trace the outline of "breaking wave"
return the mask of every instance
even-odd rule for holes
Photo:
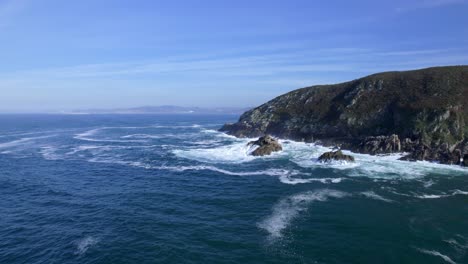
[[[273,207],[271,215],[258,224],[258,227],[268,232],[271,239],[277,239],[282,237],[284,231],[291,223],[295,219],[300,216],[300,213],[307,210],[310,204],[316,202],[324,202],[331,198],[342,198],[350,194],[340,191],[328,189],[320,189],[322,190],[310,191],[290,196],[281,200]]]

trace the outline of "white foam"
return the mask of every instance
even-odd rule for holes
[[[29,142],[40,139],[49,138],[54,136],[56,135],[50,135],[46,136],[34,137],[23,138],[7,142],[1,143],[0,144],[0,149],[4,149],[9,148],[20,146],[27,142]]]
[[[368,198],[382,201],[390,203],[394,202],[393,200],[389,199],[377,194],[373,191],[367,191],[365,192],[361,192],[360,194]]]
[[[59,160],[63,157],[57,154],[56,153],[57,149],[56,147],[48,146],[44,146],[46,147],[41,147],[41,149],[40,153],[43,157],[44,159],[49,160]]]
[[[254,157],[249,155],[254,148],[246,146],[251,139],[239,139],[214,130],[204,130],[204,133],[212,134],[216,137],[227,137],[232,143],[227,145],[211,148],[202,148],[180,149],[174,150],[173,153],[179,157],[203,162],[214,163],[240,163],[249,162],[258,159],[288,159],[300,166],[304,168],[330,168],[342,170],[346,170],[349,176],[360,177],[367,177],[377,179],[414,179],[421,178],[433,172],[444,174],[456,172],[468,174],[468,169],[457,166],[444,165],[428,162],[412,162],[397,160],[405,155],[402,153],[388,155],[376,156],[354,153],[344,150],[345,154],[354,155],[356,162],[343,162],[339,161],[326,163],[317,162],[318,157],[325,152],[330,151],[331,148],[309,143],[296,142],[287,140],[279,140],[283,147],[283,151],[273,153],[272,155],[264,157]]]
[[[463,244],[459,242],[455,239],[452,238],[452,239],[445,240],[443,241],[449,244],[454,248],[457,250],[464,251],[467,249],[468,249],[468,243],[465,243]],[[464,238],[462,236],[458,235],[458,237]]]
[[[336,183],[340,183],[343,179],[344,178],[293,178],[289,175],[285,174],[279,177],[279,180],[283,183],[292,185],[309,183],[314,182],[320,182],[324,184]]]
[[[92,129],[75,135],[74,139],[93,142],[113,142],[117,143],[138,142],[147,142],[144,140],[128,140],[108,139],[100,139],[92,138],[92,136],[94,136],[101,131],[105,130],[114,129],[136,129],[145,128],[143,127],[102,127],[100,128]]]
[[[261,175],[274,176],[279,176],[281,177],[285,175],[297,175],[301,173],[298,171],[290,171],[282,169],[271,169],[255,171],[245,172],[236,172],[218,168],[214,166],[200,165],[196,166],[162,166],[150,167],[156,169],[168,170],[177,172],[181,172],[190,170],[197,171],[201,171],[205,170],[217,172],[228,175],[237,176],[257,176]]]
[[[440,253],[440,252],[433,250],[420,249],[418,248],[417,250],[425,254],[426,254],[439,257],[443,259],[445,261],[451,264],[456,264],[456,262],[454,261],[449,257]]]
[[[91,247],[98,243],[98,239],[95,238],[91,236],[87,236],[89,237],[86,237],[77,241],[76,242],[76,249],[75,254],[77,255],[81,255],[85,253]]]
[[[129,135],[121,136],[121,138],[125,139],[129,138],[146,139],[160,139],[164,137],[160,135],[141,134],[131,134]]]
[[[173,150],[174,154],[179,157],[198,161],[202,162],[215,163],[242,163],[251,161],[259,157],[249,155],[253,149],[252,147],[248,147],[247,144],[248,141],[241,141],[241,142],[223,146],[212,148],[201,148],[181,150]]]
[[[437,194],[439,195],[433,194],[427,194],[415,195],[414,197],[422,199],[434,199],[445,198],[458,195],[468,195],[468,192],[459,190],[455,190],[448,194],[444,193],[445,194]]]
[[[430,186],[434,185],[435,182],[432,180],[427,180],[429,181],[425,181],[423,184],[424,187],[427,188],[432,187]]]
[[[290,196],[279,201],[272,209],[272,214],[258,224],[259,228],[266,230],[269,234],[270,239],[277,239],[282,237],[284,231],[291,223],[294,219],[298,217],[301,212],[307,210],[310,204],[317,201],[322,202],[326,201],[330,198],[341,198],[347,196],[347,193],[335,190],[324,189],[314,191],[310,191]]]

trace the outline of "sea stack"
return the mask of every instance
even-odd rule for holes
[[[344,154],[341,150],[336,150],[338,151],[334,151],[326,152],[319,157],[318,160],[318,161],[322,162],[341,161],[354,162],[354,158],[353,156]]]
[[[249,142],[246,146],[250,146],[255,145],[259,147],[251,153],[251,155],[256,156],[264,156],[272,154],[273,152],[277,152],[282,150],[282,147],[278,140],[274,138],[269,135],[265,135],[265,136],[259,138],[258,140]]]

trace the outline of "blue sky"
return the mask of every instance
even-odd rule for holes
[[[311,85],[341,82],[378,72],[392,70],[403,70],[433,66],[468,64],[468,0],[373,1],[369,0],[337,1],[291,0],[287,1],[199,0],[144,1],[94,0],[67,1],[59,0],[0,0],[0,112],[17,112],[126,107],[149,105],[216,106],[255,106],[293,89]]]

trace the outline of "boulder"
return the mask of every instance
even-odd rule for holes
[[[373,136],[367,137],[361,142],[360,147],[360,152],[364,153],[373,154],[388,153],[401,152],[401,143],[399,138],[397,134],[393,134],[389,136]]]
[[[465,154],[463,158],[463,160],[462,165],[466,167],[468,167],[468,154]]]
[[[319,161],[324,162],[329,162],[335,160],[339,161],[343,161],[354,162],[354,157],[349,155],[343,154],[341,150],[337,150],[339,151],[332,151],[323,153],[318,159]]]
[[[265,135],[265,136],[259,138],[258,140],[249,142],[246,146],[250,146],[254,145],[259,147],[251,153],[251,155],[256,156],[262,156],[269,155],[274,152],[281,151],[282,147],[280,143],[274,138],[269,135]]]

